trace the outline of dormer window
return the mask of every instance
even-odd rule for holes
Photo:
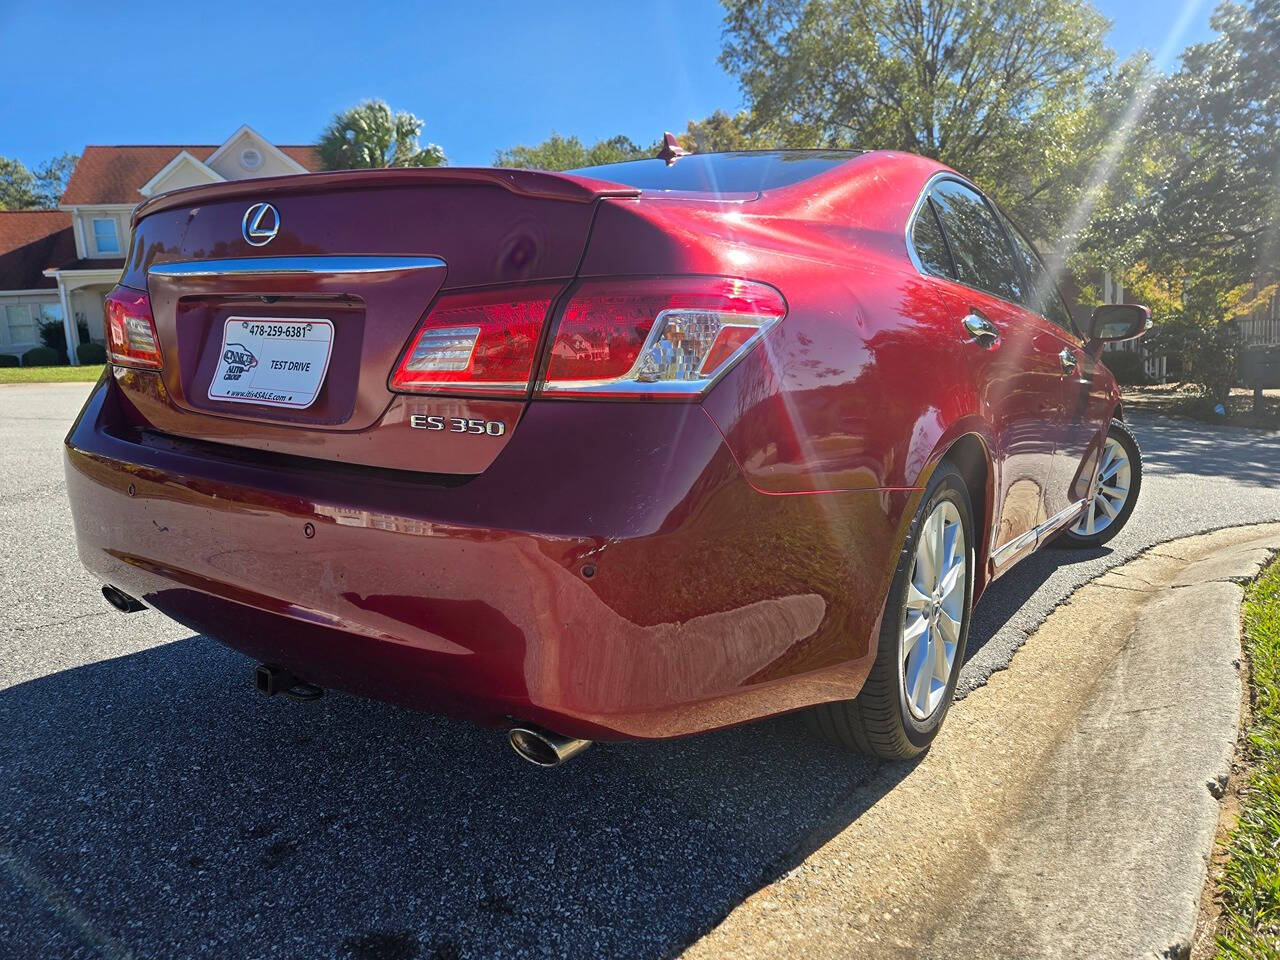
[[[120,248],[116,220],[112,218],[94,218],[92,224],[95,247],[98,254],[119,254]]]
[[[244,149],[240,155],[240,162],[244,169],[251,171],[258,169],[262,164],[262,155],[257,149],[250,147]]]

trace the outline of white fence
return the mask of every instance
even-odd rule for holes
[[[1280,316],[1243,318],[1236,321],[1242,343],[1247,346],[1275,346],[1280,345]]]

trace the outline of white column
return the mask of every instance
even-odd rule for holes
[[[59,295],[63,313],[64,330],[68,347],[68,355],[70,364],[74,366],[79,364],[75,349],[78,344],[78,335],[71,308],[70,293],[60,275],[56,275]]]

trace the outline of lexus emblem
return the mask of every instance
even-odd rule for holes
[[[280,217],[275,207],[271,203],[260,202],[251,206],[246,210],[242,223],[242,233],[246,242],[254,246],[263,246],[271,241],[277,235],[280,225]]]

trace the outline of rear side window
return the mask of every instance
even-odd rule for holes
[[[924,269],[932,273],[954,279],[956,275],[950,254],[931,201],[926,199],[917,214],[912,231],[912,241],[917,256]]]
[[[1008,238],[992,211],[983,198],[970,188],[956,181],[946,180],[935,187],[931,195],[954,260],[958,279],[964,283],[1014,302],[1022,302],[1022,282]]]
[[[1029,286],[1024,302],[1027,307],[1068,332],[1076,333],[1070,313],[1057,289],[1050,272],[1029,242],[1011,222],[1004,218],[1016,250],[1023,265]]]

